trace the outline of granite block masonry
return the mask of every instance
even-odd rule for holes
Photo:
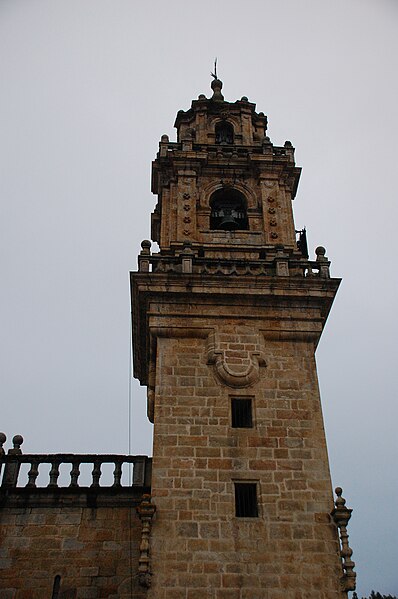
[[[340,282],[330,276],[330,263],[323,247],[317,247],[315,260],[309,260],[305,230],[296,231],[292,209],[301,171],[295,164],[293,145],[288,141],[281,147],[274,146],[267,135],[267,117],[244,97],[234,103],[223,100],[221,80],[214,78],[210,99],[201,94],[188,111],[179,111],[176,119],[177,143],[162,135],[152,174],[152,189],[158,199],[152,218],[152,237],[160,250],[151,254],[151,241],[143,241],[138,272],[131,273],[134,363],[135,376],[148,388],[148,416],[154,424],[153,466],[151,492],[157,508],[151,539],[153,581],[147,596],[151,599],[342,599],[356,582],[343,567],[337,526],[332,516],[333,500],[314,353]]]

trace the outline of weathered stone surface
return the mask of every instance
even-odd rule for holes
[[[152,493],[157,509],[151,537],[153,579],[149,599],[187,598],[192,599],[342,599],[337,529],[329,517],[333,504],[314,353],[340,280],[329,278],[329,261],[311,265],[297,249],[291,203],[295,195],[300,171],[295,165],[291,143],[275,149],[266,136],[266,120],[247,99],[234,103],[225,103],[219,95],[211,100],[200,97],[188,111],[177,115],[178,143],[172,144],[162,137],[159,154],[153,166],[153,191],[159,195],[154,218],[154,238],[159,244],[161,253],[151,256],[149,246],[143,246],[145,266],[131,276],[135,374],[148,388],[148,412],[154,423]],[[247,227],[216,228],[213,200],[225,191],[232,198],[243,198],[239,210],[243,213],[246,205]],[[237,517],[235,510],[235,483],[254,484],[257,494],[256,517]],[[253,427],[232,428],[231,399],[251,398]],[[234,140],[217,145],[217,128],[226,122]],[[245,215],[235,215],[242,224]]]
[[[131,568],[138,570],[138,553],[141,534],[141,525],[133,503],[131,507],[75,508],[64,508],[61,514],[57,508],[27,508],[25,513],[19,510],[17,517],[21,523],[17,525],[12,518],[15,508],[3,507],[0,511],[0,548],[1,554],[0,599],[41,599],[52,596],[55,576],[61,575],[60,597],[83,599],[118,597],[130,597],[129,591],[119,592],[118,588],[130,574]],[[133,578],[134,597],[141,598],[145,594]]]

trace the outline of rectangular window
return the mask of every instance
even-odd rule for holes
[[[231,402],[232,428],[252,428],[253,424],[252,417],[252,402],[251,398],[242,398],[232,397]]]
[[[235,515],[238,517],[258,517],[257,492],[257,487],[256,483],[235,483]]]

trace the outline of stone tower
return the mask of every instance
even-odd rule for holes
[[[148,569],[148,597],[155,599],[340,599],[356,586],[348,544],[340,550],[335,511],[345,510],[342,497],[334,509],[314,353],[340,281],[330,277],[325,248],[317,247],[315,261],[309,261],[304,232],[297,243],[292,207],[302,169],[295,165],[293,145],[287,141],[282,148],[273,145],[267,135],[267,117],[245,98],[231,103],[224,100],[221,80],[213,79],[211,99],[201,94],[188,111],[179,111],[176,119],[177,143],[163,135],[152,173],[152,191],[159,198],[152,216],[152,240],[158,243],[160,251],[152,254],[150,241],[143,241],[138,272],[131,274],[133,325],[134,374],[148,389],[148,416],[154,424],[152,495],[156,509],[151,538],[151,565]]]

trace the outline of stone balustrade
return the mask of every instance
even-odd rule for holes
[[[297,257],[281,250],[270,252],[265,256],[257,259],[203,258],[198,256],[190,246],[183,247],[179,254],[165,256],[150,253],[151,242],[144,240],[142,244],[142,249],[138,259],[140,272],[168,273],[208,275],[267,276],[285,276],[330,278],[330,262],[326,256],[326,250],[321,246],[316,248],[317,260],[309,260]]]
[[[257,141],[258,145],[246,145],[234,143],[232,144],[197,144],[194,140],[190,139],[189,147],[187,147],[186,140],[179,142],[170,142],[167,136],[163,136],[160,145],[160,157],[168,156],[168,152],[172,152],[191,151],[208,153],[210,158],[212,153],[233,154],[238,157],[245,157],[249,154],[259,154],[268,153],[272,155],[276,158],[282,158],[290,161],[294,161],[294,147],[290,144],[283,147],[275,146],[266,138],[262,141]]]
[[[30,489],[46,488],[51,489],[63,488],[75,489],[92,488],[150,487],[151,467],[151,459],[145,456],[118,455],[112,454],[69,454],[65,453],[49,454],[22,454],[21,447],[23,439],[19,434],[13,437],[13,446],[6,455],[2,446],[7,438],[0,432],[0,486],[3,490],[23,487]],[[82,485],[78,482],[83,464],[89,464],[91,472],[91,483]],[[101,484],[102,469],[105,464],[113,464],[112,482],[108,484]],[[63,464],[71,465],[67,483],[63,484],[59,481],[60,469]],[[39,484],[38,480],[42,466],[48,473],[48,477],[44,484]],[[123,468],[127,466],[129,470],[129,481],[127,485],[122,485],[122,478]],[[21,466],[28,463],[29,468],[22,477],[21,473]],[[45,465],[49,465],[51,469],[46,468]]]

